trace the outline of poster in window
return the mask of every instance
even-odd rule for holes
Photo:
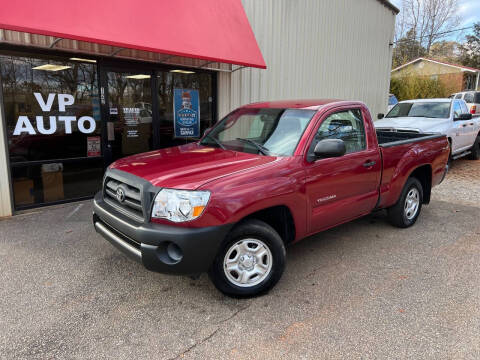
[[[100,136],[95,136],[93,137],[87,137],[87,157],[96,157],[101,156],[101,145]]]
[[[199,96],[199,90],[175,88],[174,91],[174,122],[175,138],[198,138],[200,135],[200,119]]]

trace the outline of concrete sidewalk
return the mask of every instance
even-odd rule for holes
[[[455,164],[445,183],[434,190],[432,203],[424,208],[417,224],[412,228],[403,230],[390,227],[382,211],[302,241],[288,250],[287,269],[277,286],[268,295],[248,300],[237,300],[224,297],[210,283],[205,274],[198,280],[152,273],[128,259],[95,233],[91,224],[91,202],[77,203],[31,211],[0,222],[0,359],[136,358],[175,359],[212,359],[217,358],[250,359],[394,358],[417,359],[480,358],[480,178],[469,174],[479,170],[480,162],[465,161]]]

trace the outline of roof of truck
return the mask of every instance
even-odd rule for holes
[[[290,108],[303,109],[318,110],[321,106],[332,103],[338,102],[342,102],[345,100],[333,99],[307,99],[303,100],[285,100],[264,102],[260,102],[249,104],[242,107],[247,108]]]

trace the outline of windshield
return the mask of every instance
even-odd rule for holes
[[[201,140],[200,145],[216,146],[231,150],[250,153],[259,154],[281,156],[291,156],[295,149],[306,127],[316,111],[312,110],[292,109],[273,109],[269,108],[263,109],[247,109],[243,108],[233,112],[222,120]]]
[[[416,117],[439,118],[448,118],[450,113],[450,102],[420,102],[416,103],[410,102],[405,102],[403,103],[399,103],[393,107],[391,111],[386,115],[386,118],[407,117]]]

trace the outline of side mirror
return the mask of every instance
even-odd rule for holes
[[[210,126],[209,128],[205,129],[203,135],[204,136],[208,134],[212,129]]]
[[[377,119],[379,119],[379,120],[384,118],[385,115],[383,113],[379,113],[378,112]]]
[[[344,141],[340,139],[326,139],[319,141],[316,145],[314,149],[314,154],[316,158],[327,158],[338,157],[343,156],[346,152],[346,147]]]
[[[462,113],[464,114],[460,114],[458,117],[454,118],[454,121],[469,120],[473,119],[472,118],[472,114],[468,113]]]

